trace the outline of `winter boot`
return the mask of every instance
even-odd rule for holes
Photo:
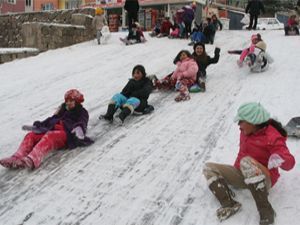
[[[11,169],[15,169],[24,168],[22,161],[18,158],[14,156],[0,160],[0,165],[2,165],[4,167]]]
[[[209,184],[209,188],[218,200],[220,202],[221,206],[222,207],[217,210],[217,217],[218,217],[220,221],[222,221],[228,218],[233,215],[241,208],[241,204],[237,201],[233,200],[234,194],[229,188],[226,182],[223,178],[212,177],[211,179],[213,179],[211,183]]]
[[[35,167],[33,161],[30,157],[27,156],[25,157],[21,160],[23,164],[24,167],[22,168],[27,168],[31,170],[33,170]]]
[[[258,210],[260,215],[260,220],[259,224],[262,225],[270,225],[274,223],[275,212],[272,207],[269,201],[268,200],[268,192],[265,184],[265,180],[263,180],[256,183],[250,184],[248,184],[249,189],[255,201]]]
[[[113,118],[114,114],[117,110],[116,106],[114,105],[116,104],[109,104],[107,110],[106,114],[104,115],[100,115],[99,117],[100,121],[102,119],[104,119],[111,122],[113,121]]]
[[[124,106],[121,112],[116,119],[117,122],[121,125],[123,124],[126,117],[130,115],[132,111],[131,110],[130,108],[125,106],[125,108]]]

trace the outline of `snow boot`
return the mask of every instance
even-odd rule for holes
[[[21,160],[23,164],[23,168],[27,168],[31,170],[33,170],[35,167],[33,161],[30,157],[26,156],[27,157],[22,158],[22,160]]]
[[[175,97],[175,101],[177,102],[190,100],[190,96],[189,93],[181,92],[180,94]]]
[[[225,180],[221,178],[214,177],[210,179],[213,179],[209,186],[209,188],[218,200],[220,202],[221,206],[222,207],[217,210],[217,216],[220,221],[226,220],[228,218],[233,215],[241,208],[241,204],[237,201],[233,200],[234,194],[229,188]]]
[[[18,158],[14,156],[0,160],[0,165],[1,165],[6,168],[11,169],[15,169],[24,168],[22,161]]]
[[[248,184],[249,189],[255,201],[260,216],[260,220],[259,224],[262,225],[270,225],[274,223],[275,212],[270,203],[268,200],[268,192],[265,184],[265,180],[263,180],[256,183],[250,184]]]
[[[131,114],[131,109],[128,107],[123,107],[123,108],[120,114],[117,116],[116,120],[121,126],[124,122],[125,118]]]
[[[112,122],[113,120],[114,113],[118,110],[117,109],[115,105],[116,104],[109,104],[107,110],[106,114],[104,115],[100,115],[99,117],[100,121],[102,119],[108,120],[106,121]]]

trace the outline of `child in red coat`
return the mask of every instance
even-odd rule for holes
[[[268,193],[270,189],[277,181],[279,177],[278,169],[291,170],[295,164],[295,160],[287,148],[286,141],[287,133],[282,127],[280,123],[270,118],[270,115],[260,103],[253,102],[244,104],[239,108],[235,121],[237,121],[240,128],[240,148],[236,159],[234,165],[229,165],[207,162],[203,170],[203,173],[207,180],[210,189],[221,204],[221,208],[217,209],[217,216],[221,221],[226,219],[237,212],[240,208],[241,204],[233,199],[234,195],[227,185],[230,185],[236,188],[249,189],[254,199],[260,215],[260,225],[266,225],[274,223],[275,212],[268,200]]]

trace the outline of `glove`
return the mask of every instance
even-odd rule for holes
[[[278,154],[275,153],[271,155],[268,161],[268,169],[276,168],[281,166],[284,161]]]
[[[215,56],[216,55],[220,54],[221,49],[217,47],[216,47],[214,51]]]
[[[77,138],[81,140],[83,140],[85,136],[84,135],[82,128],[79,126],[75,127],[71,132],[72,133],[74,133]]]

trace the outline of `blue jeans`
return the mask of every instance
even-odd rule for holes
[[[116,94],[112,97],[112,101],[115,103],[116,107],[117,108],[121,107],[125,105],[126,105],[130,108],[133,108],[133,110],[137,108],[140,104],[140,100],[138,98],[132,97],[128,98],[123,95],[119,93],[117,94]]]

